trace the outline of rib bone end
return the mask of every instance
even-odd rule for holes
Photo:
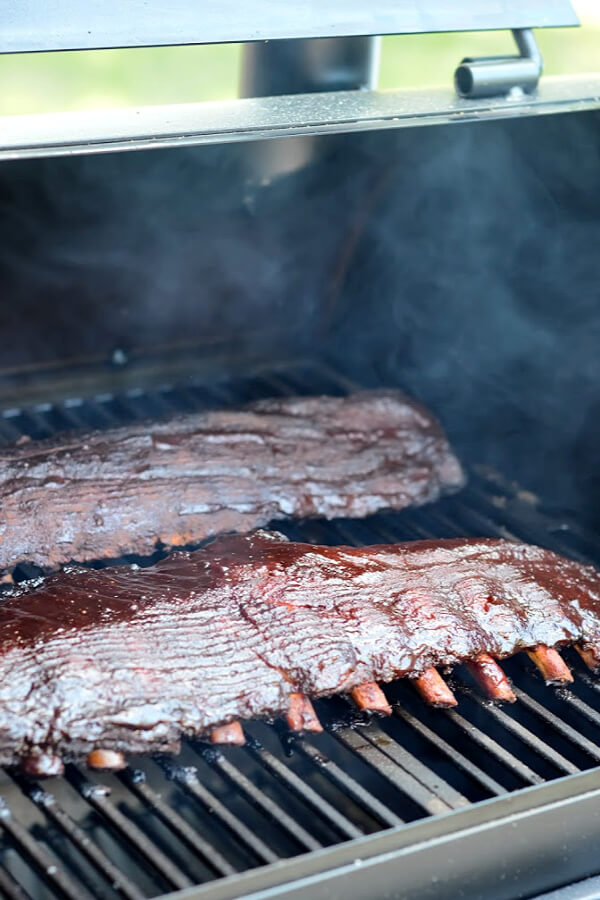
[[[354,688],[351,692],[351,696],[356,705],[363,710],[381,713],[386,715],[390,715],[392,711],[385,695],[377,683],[373,682],[363,684]]]
[[[600,647],[589,645],[584,646],[580,645],[575,645],[575,648],[586,665],[592,672],[596,673],[600,672]]]
[[[292,692],[289,697],[289,707],[286,716],[286,721],[289,728],[293,731],[318,733],[323,731],[322,725],[319,721],[315,711],[311,702],[307,696],[298,692]]]
[[[515,702],[516,698],[509,681],[502,669],[494,659],[488,653],[481,653],[473,660],[468,661],[466,665],[489,698],[498,701]]]
[[[241,746],[245,744],[245,736],[241,725],[239,721],[234,721],[212,729],[210,735],[210,739],[213,744],[227,744]]]
[[[537,667],[544,679],[548,684],[565,683],[573,683],[573,677],[568,667],[559,654],[554,648],[543,645],[539,645],[533,650],[528,650],[527,654]]]
[[[429,704],[433,706],[445,708],[457,706],[458,703],[452,691],[439,674],[435,668],[431,667],[424,672],[421,676],[413,680],[413,684],[423,699]]]
[[[89,753],[86,761],[89,768],[100,770],[119,771],[126,768],[126,761],[124,755],[120,752],[97,748]]]
[[[22,764],[22,768],[25,773],[31,776],[42,777],[61,776],[64,771],[64,766],[62,760],[58,757],[48,753],[40,753],[40,754],[32,756],[24,760]]]

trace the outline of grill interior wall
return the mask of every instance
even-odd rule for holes
[[[5,344],[0,370],[0,441],[44,437],[68,427],[100,427],[290,392],[340,392],[347,383],[337,372],[361,385],[400,385],[435,409],[467,464],[491,464],[572,514],[544,515],[503,481],[474,469],[467,492],[431,508],[366,522],[285,526],[291,538],[356,543],[463,534],[517,536],[598,563],[597,521],[598,287],[600,283],[599,116],[582,115],[472,124],[313,140],[303,168],[271,179],[254,146],[213,147],[10,163],[0,167],[0,322]],[[389,689],[398,706],[391,722],[334,731],[287,756],[276,734],[262,726],[249,727],[263,745],[215,754],[190,744],[183,761],[199,768],[200,779],[141,760],[120,778],[87,778],[74,768],[42,792],[8,776],[3,786],[10,810],[0,809],[3,839],[0,889],[17,898],[12,876],[34,895],[83,897],[82,890],[133,897],[150,895],[323,846],[593,767],[600,762],[600,705],[597,687],[580,669],[573,691],[549,692],[518,659],[506,665],[520,690],[518,705],[505,712],[485,707],[459,678],[460,711],[440,714],[422,708],[402,685]],[[330,724],[348,713],[342,700],[318,710]],[[550,870],[530,888],[554,885]]]
[[[281,159],[287,144],[239,145],[11,162],[0,167],[0,282],[3,294],[0,321],[4,342],[0,384],[7,406],[23,384],[8,374],[28,368],[27,383],[35,382],[44,394],[45,368],[100,359],[109,386],[118,377],[111,365],[153,354],[152,373],[160,372],[159,352],[166,366],[208,366],[216,345],[229,350],[219,365],[238,370],[246,358],[265,361],[309,353],[335,361],[357,382],[401,384],[436,410],[466,460],[489,461],[544,495],[547,501],[571,507],[593,525],[598,520],[598,384],[600,380],[598,289],[600,282],[600,182],[598,113],[588,113],[315,139],[307,145],[306,164],[289,174],[268,177],[268,160]],[[144,380],[124,367],[117,375],[130,388]]]

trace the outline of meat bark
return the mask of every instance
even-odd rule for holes
[[[426,503],[463,486],[463,473],[439,425],[426,410],[398,391],[367,391],[344,397],[285,398],[260,401],[242,410],[210,412],[156,422],[14,446],[0,452],[0,570],[25,561],[50,569],[67,562],[152,553],[158,542],[170,547],[195,543],[220,533],[248,531],[276,519],[291,517],[363,517],[384,508],[396,509]]]
[[[198,552],[178,552],[148,568],[122,566],[97,570],[75,567],[12,590],[0,604],[0,764],[24,763],[30,770],[37,759],[80,758],[95,750],[132,753],[173,750],[182,734],[209,737],[213,729],[240,719],[292,715],[300,696],[318,698],[401,677],[417,678],[435,667],[482,660],[482,653],[496,660],[537,646],[554,647],[576,642],[585,648],[600,645],[600,574],[595,570],[534,546],[495,540],[458,539],[363,547],[327,547],[288,542],[277,533],[257,532],[251,535],[220,537]]]

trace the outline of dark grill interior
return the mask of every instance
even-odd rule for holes
[[[515,684],[519,703],[498,709],[481,699],[464,672],[454,672],[450,682],[461,698],[458,711],[428,709],[405,682],[385,688],[395,710],[390,720],[361,718],[343,699],[318,702],[318,715],[328,728],[324,736],[294,739],[277,723],[247,725],[248,746],[219,750],[188,741],[178,759],[131,759],[129,768],[120,776],[99,776],[70,765],[64,778],[37,783],[10,772],[2,773],[0,892],[9,897],[148,897],[199,884],[394,826],[399,826],[596,766],[600,761],[600,685],[584,672],[574,653],[567,657],[576,670],[576,684],[567,690],[546,688],[525,659],[515,658],[504,665]],[[357,544],[461,535],[513,537],[534,542],[582,560],[600,561],[599,541],[567,518],[542,511],[535,497],[488,470],[474,468],[467,488],[461,494],[430,507],[358,521],[275,523],[292,539],[334,544]],[[182,384],[67,399],[59,404],[45,403],[22,409],[5,409],[0,417],[0,435],[6,443],[25,435],[41,439],[60,429],[102,427],[288,393],[342,393],[350,385],[327,367],[302,364],[212,383],[191,379]],[[34,568],[22,566],[15,575],[21,579],[38,573]]]

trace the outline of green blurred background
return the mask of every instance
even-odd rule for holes
[[[201,46],[11,55],[0,57],[0,114],[18,114],[62,110],[231,99],[238,95],[241,52],[240,45]],[[486,55],[515,52],[509,32],[390,36],[383,39],[379,87],[383,89],[408,86],[451,85],[455,66],[463,55]],[[580,29],[552,29],[537,31],[537,37],[544,57],[546,74],[600,71],[600,0],[575,0],[574,4],[582,21]]]

